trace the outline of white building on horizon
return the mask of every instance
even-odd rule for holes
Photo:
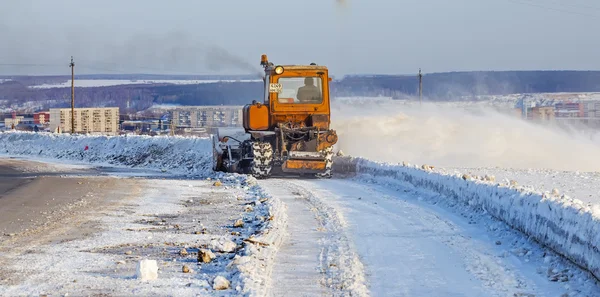
[[[104,108],[74,108],[74,122],[75,133],[97,134],[110,135],[119,135],[119,107],[106,107]],[[57,108],[55,109],[50,109],[50,123],[49,127],[50,131],[57,133],[71,133],[71,108]]]

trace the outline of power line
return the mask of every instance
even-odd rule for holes
[[[528,2],[524,0],[520,1],[514,0],[508,0],[506,1],[511,2],[517,4],[521,4],[530,6],[544,9],[554,11],[560,12],[577,15],[590,17],[595,18],[600,18],[600,16],[598,15],[591,14],[575,11],[558,8],[545,5]]]
[[[600,11],[600,7],[596,6],[591,6],[582,4],[578,4],[566,3],[559,1],[555,1],[547,0],[541,3],[549,3],[560,6],[570,7],[579,9],[588,10],[586,9],[596,10]],[[522,1],[531,2],[535,2],[537,1],[531,0],[524,0]]]
[[[51,67],[64,66],[64,64],[46,64],[26,63],[0,63],[0,66],[17,67]]]
[[[109,65],[124,66],[116,63],[95,63],[91,65],[82,65],[80,61],[78,67],[81,69],[88,69],[86,70],[123,74],[132,74],[137,71],[144,72],[144,71],[157,72],[168,74],[193,75],[199,75],[199,73],[195,73],[186,71],[179,71],[175,69],[158,68],[139,66],[129,66],[123,67],[131,69],[127,71],[122,68],[117,70],[117,67],[112,67]],[[0,63],[0,67],[64,67],[64,64],[49,64],[27,63]],[[108,67],[97,66],[94,64],[104,64],[108,66]]]

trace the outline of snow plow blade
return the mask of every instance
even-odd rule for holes
[[[286,173],[298,173],[305,174],[320,173],[325,171],[326,167],[326,163],[324,160],[320,161],[316,160],[296,160],[292,159],[284,162],[282,166],[282,171]]]

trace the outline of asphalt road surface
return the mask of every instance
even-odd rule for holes
[[[65,178],[60,176],[71,174],[82,173],[81,169],[63,168],[46,164],[7,159],[0,159],[0,234],[11,236],[24,232],[30,231],[33,227],[46,224],[50,220],[57,217],[64,208],[73,208],[75,203],[85,197],[96,197],[96,202],[98,197],[102,197],[107,188],[111,188],[117,179],[112,178],[77,176]]]

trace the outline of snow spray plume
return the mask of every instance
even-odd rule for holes
[[[441,167],[496,167],[525,169],[530,168],[562,170],[600,171],[600,135],[583,135],[580,130],[568,132],[554,127],[548,127],[524,121],[517,116],[504,114],[487,107],[465,109],[460,103],[433,104],[425,103],[420,107],[416,104],[389,100],[363,99],[335,100],[332,107],[332,127],[338,131],[339,141],[336,146],[347,154],[354,156],[361,156],[377,161],[397,163],[404,161],[416,164],[429,164]]]

